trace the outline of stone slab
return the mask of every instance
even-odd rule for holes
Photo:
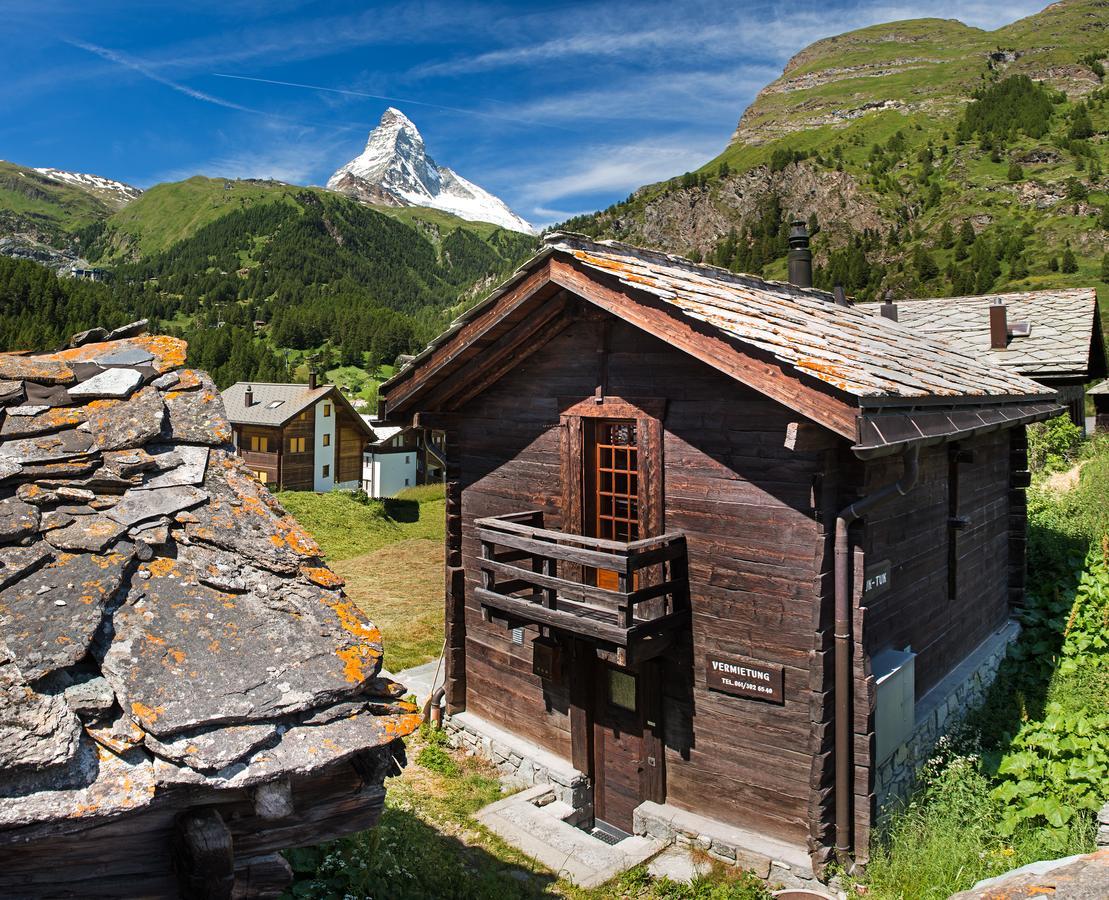
[[[40,512],[36,507],[23,501],[17,497],[10,497],[0,501],[0,542],[9,542],[18,540],[37,531],[40,520]]]
[[[26,679],[32,681],[54,671],[74,664],[84,656],[102,619],[104,606],[120,586],[131,555],[117,552],[101,556],[61,553],[55,561],[37,571],[33,579],[24,579],[0,592],[0,630],[16,664]]]
[[[90,405],[88,424],[96,445],[102,451],[129,449],[142,446],[158,435],[162,428],[165,411],[161,393],[148,385],[125,402],[116,400],[99,400]]]
[[[232,437],[231,426],[227,420],[222,397],[212,381],[206,374],[201,374],[199,390],[170,390],[164,394],[164,402],[168,413],[166,423],[166,437],[178,442],[204,444],[217,446],[230,443]]]
[[[181,510],[192,508],[208,499],[207,492],[189,485],[179,485],[164,488],[150,489],[133,488],[127,491],[116,505],[106,513],[108,517],[125,526],[130,526],[148,519],[166,515],[171,515]]]
[[[171,453],[179,461],[174,467],[155,475],[151,475],[137,488],[144,490],[180,485],[198,485],[203,482],[208,462],[209,447],[183,445],[171,450],[167,447],[161,450],[154,447],[147,448],[157,456]]]
[[[71,398],[80,399],[111,398],[122,399],[130,396],[142,383],[142,375],[133,368],[110,368],[68,389]]]
[[[280,595],[228,594],[200,584],[195,569],[185,561],[158,557],[140,568],[148,576],[135,582],[125,602],[114,614],[115,638],[101,666],[124,708],[133,714],[145,730],[161,739],[185,730],[219,723],[240,724],[272,719],[354,697],[377,675],[381,656],[380,632],[364,620],[356,607],[341,595],[291,581]]]
[[[125,526],[102,515],[89,515],[75,518],[72,524],[49,532],[45,537],[50,545],[60,550],[92,552],[101,552],[118,539],[126,530]]]
[[[14,663],[10,651],[0,643],[0,773],[0,784],[4,775],[28,769],[41,770],[64,765],[76,755],[81,732],[80,723],[60,695],[40,695],[30,688]]]

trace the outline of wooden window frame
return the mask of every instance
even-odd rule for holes
[[[331,444],[331,437],[330,433],[324,433],[322,436],[322,447],[329,447]]]
[[[268,435],[259,435],[255,434],[250,436],[250,452],[260,452],[265,453],[269,452],[269,439]]]
[[[637,427],[637,450],[639,470],[639,502],[640,538],[656,536],[665,532],[664,508],[663,424],[666,410],[666,399],[605,397],[580,400],[560,400],[562,515],[562,531],[574,534],[584,534],[586,503],[585,460],[588,419],[634,420]]]
[[[326,478],[330,477],[330,464],[323,464],[321,471],[321,477]]]
[[[322,418],[328,418],[331,416],[332,408],[332,404],[329,402],[324,402],[322,410]]]

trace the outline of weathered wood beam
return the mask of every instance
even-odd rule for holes
[[[218,810],[212,806],[187,811],[178,818],[174,831],[172,852],[183,897],[187,900],[220,900],[231,897],[234,884],[234,852],[232,836]]]
[[[461,364],[482,352],[479,337],[506,324],[512,325],[525,318],[532,303],[540,303],[561,290],[550,282],[549,264],[544,264],[496,300],[490,308],[464,325],[418,367],[411,369],[409,377],[391,389],[385,397],[387,414],[392,415],[400,414],[413,406],[418,396],[440,380],[440,376],[457,369]]]
[[[789,450],[799,452],[830,450],[842,443],[843,438],[835,433],[814,423],[804,422],[792,422],[787,425],[784,447]]]
[[[846,437],[855,441],[858,408],[855,404],[809,385],[767,355],[739,346],[741,342],[721,334],[714,328],[687,317],[652,295],[623,286],[609,286],[612,279],[590,272],[573,263],[554,258],[549,263],[552,280],[620,318],[654,335],[740,382]]]

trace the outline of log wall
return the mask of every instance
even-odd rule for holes
[[[459,416],[458,447],[462,494],[462,557],[466,578],[465,626],[465,696],[468,710],[571,759],[568,690],[531,675],[530,633],[520,646],[504,628],[484,622],[474,597],[479,551],[472,526],[473,518],[541,508],[548,527],[573,531],[561,519],[559,400],[589,398],[603,377],[607,396],[666,399],[663,448],[665,479],[662,527],[687,533],[693,614],[692,632],[662,662],[668,803],[804,845],[810,834],[810,783],[814,757],[825,753],[823,729],[812,727],[815,641],[826,541],[813,507],[820,503],[817,485],[825,465],[821,451],[798,452],[784,449],[787,426],[799,416],[635,328],[614,322],[604,372],[598,362],[601,322],[578,321],[466,405]],[[785,702],[780,706],[711,692],[705,687],[704,658],[709,651],[750,656],[785,666]]]

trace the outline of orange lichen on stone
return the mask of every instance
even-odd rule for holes
[[[160,714],[166,709],[162,706],[152,708],[138,701],[131,702],[131,709],[132,715],[145,725],[149,725],[155,722]]]
[[[146,335],[130,339],[130,343],[148,351],[154,355],[153,367],[161,373],[182,367],[185,363],[187,354],[187,343],[180,339],[164,335]]]
[[[322,587],[329,588],[339,588],[345,584],[345,580],[326,567],[313,567],[305,566],[300,569],[302,575],[312,582]]]
[[[171,577],[180,574],[176,560],[166,557],[160,557],[146,563],[146,568],[156,577]]]
[[[27,356],[11,353],[0,353],[0,380],[24,380],[48,384],[70,384],[76,381],[76,376],[70,367],[55,355],[45,356]]]
[[[109,399],[105,398],[92,401],[86,405],[85,409],[96,412],[112,408],[119,405],[123,401],[115,399]]]
[[[201,382],[200,375],[196,370],[190,369],[183,369],[178,373],[179,379],[178,383],[174,387],[175,393],[191,390],[200,386]]]
[[[422,723],[422,717],[417,713],[405,715],[385,717],[383,721],[383,730],[388,737],[405,737],[416,731]]]

